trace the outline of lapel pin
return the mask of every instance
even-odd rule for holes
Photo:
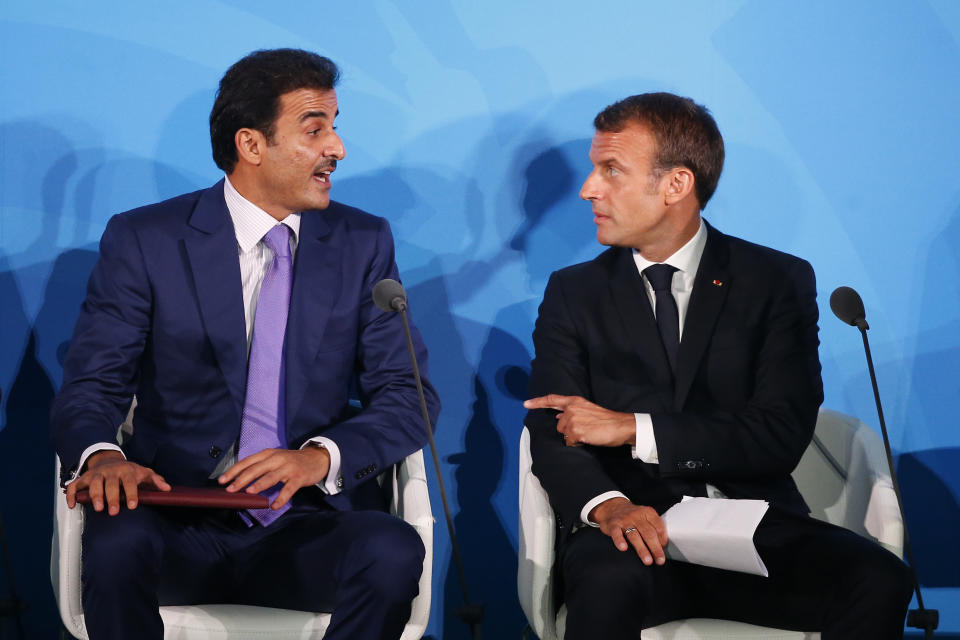
[[[723,282],[719,280],[715,279],[712,282],[713,285],[719,287],[723,286]]]

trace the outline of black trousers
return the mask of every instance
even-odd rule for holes
[[[903,638],[904,619],[912,594],[912,572],[901,560],[878,545],[846,529],[771,507],[758,527],[754,541],[770,575],[763,577],[668,560],[664,566],[644,566],[634,551],[620,552],[598,528],[583,528],[570,535],[559,551],[562,596],[568,608],[565,640],[605,638],[640,638],[640,630],[673,620],[698,617],[727,619],[783,629],[821,632],[823,640],[882,639]]]
[[[380,511],[341,512],[291,509],[269,527],[247,526],[234,511],[140,507],[111,517],[87,507],[82,546],[82,599],[90,640],[162,640],[163,628],[158,605],[231,603],[333,613],[325,639],[338,640],[399,638],[409,617],[422,568],[424,548],[416,531],[402,520]]]

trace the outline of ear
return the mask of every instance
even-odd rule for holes
[[[669,172],[665,177],[667,181],[664,195],[666,204],[673,204],[683,200],[694,192],[694,185],[695,179],[691,170],[685,167],[676,167]]]
[[[252,165],[259,166],[262,162],[262,153],[266,146],[266,140],[262,133],[256,129],[246,128],[240,128],[235,135],[235,143],[238,155],[238,160]]]

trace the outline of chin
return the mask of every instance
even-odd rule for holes
[[[298,210],[300,211],[315,210],[325,210],[330,204],[331,200],[329,196],[324,197],[314,197],[304,202],[304,206]]]

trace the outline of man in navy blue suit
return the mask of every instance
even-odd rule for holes
[[[378,310],[370,299],[373,286],[383,278],[398,278],[391,232],[385,220],[330,200],[331,176],[346,153],[336,130],[338,69],[331,60],[302,50],[256,51],[233,65],[223,78],[209,119],[214,160],[227,176],[213,187],[115,216],[108,223],[64,368],[64,381],[52,412],[53,440],[62,464],[69,507],[75,507],[77,490],[87,489],[91,497],[83,538],[82,596],[90,638],[162,638],[158,605],[227,602],[333,612],[326,638],[398,638],[409,615],[425,553],[414,529],[387,513],[375,476],[426,444],[426,436],[399,317]],[[168,491],[171,485],[202,486],[208,484],[269,496],[271,508],[258,512],[138,507],[138,485]],[[115,435],[136,395],[133,435],[118,447]],[[435,420],[440,405],[434,389],[425,381],[428,404]],[[418,333],[413,332],[421,367],[427,353]],[[360,411],[352,407],[351,395],[359,396]]]
[[[790,475],[811,440],[823,396],[818,351],[816,288],[811,264],[799,258],[725,235],[702,220],[701,213],[717,186],[724,160],[723,138],[708,110],[689,99],[665,93],[635,95],[607,107],[596,118],[590,157],[593,167],[579,194],[591,203],[599,243],[611,247],[591,261],[556,271],[547,285],[534,333],[535,350],[527,405],[534,473],[541,481],[558,515],[557,567],[567,611],[566,639],[640,638],[641,629],[679,618],[724,618],[789,629],[822,631],[823,638],[900,638],[911,591],[908,568],[890,552],[848,530],[814,520]],[[669,536],[660,514],[686,496],[763,499],[771,504],[753,539],[770,573],[768,578],[667,560],[664,551]]]

